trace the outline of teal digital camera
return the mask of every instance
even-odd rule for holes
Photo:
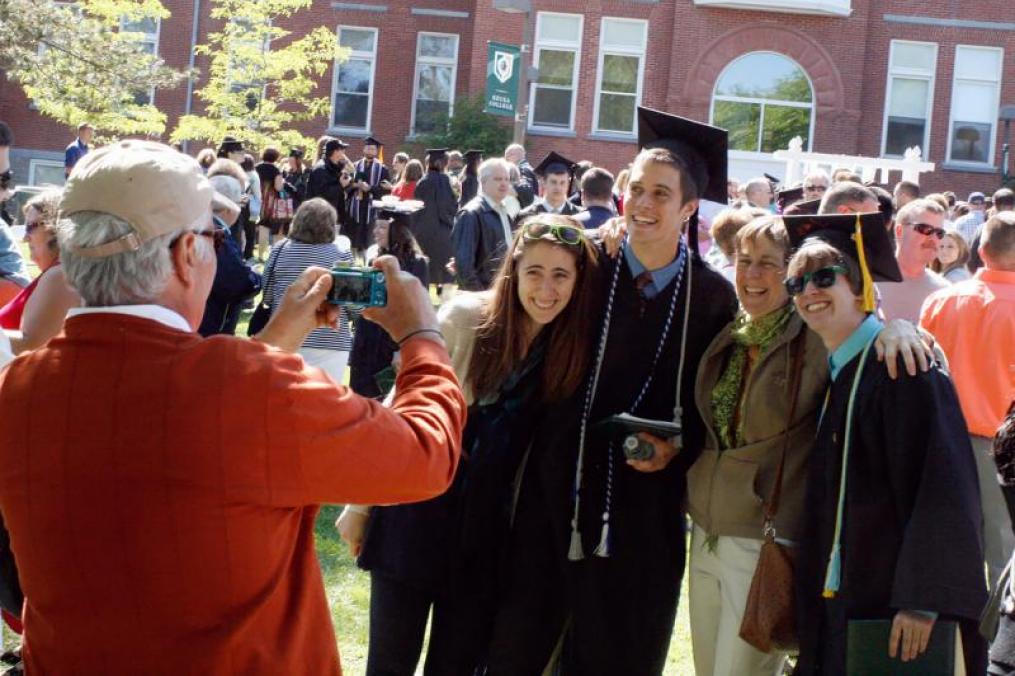
[[[332,287],[328,295],[327,301],[332,304],[371,307],[385,306],[387,302],[387,295],[384,271],[374,268],[335,266],[330,272],[332,279]]]

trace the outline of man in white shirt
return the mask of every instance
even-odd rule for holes
[[[927,267],[936,256],[938,244],[944,235],[945,210],[936,202],[926,199],[917,199],[906,204],[896,215],[895,229],[896,241],[896,256],[905,281],[898,283],[877,284],[882,303],[882,310],[886,319],[904,319],[915,324],[919,321],[921,307],[925,299],[933,292],[949,286],[948,281]]]

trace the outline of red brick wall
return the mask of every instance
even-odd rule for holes
[[[1001,103],[1015,103],[1015,32],[888,23],[884,14],[989,21],[1010,16],[1009,0],[982,0],[975,2],[926,3],[922,0],[853,0],[853,15],[847,18],[694,7],[692,0],[661,0],[655,3],[612,0],[534,0],[535,10],[584,14],[574,133],[567,138],[529,134],[526,145],[533,160],[554,149],[574,159],[589,159],[616,172],[634,156],[635,144],[592,138],[600,25],[603,16],[644,18],[650,21],[642,103],[707,121],[714,82],[728,63],[739,56],[754,50],[777,51],[793,58],[807,71],[815,90],[816,115],[812,148],[820,152],[872,155],[880,154],[889,46],[891,39],[933,41],[939,46],[928,160],[938,164],[938,170],[922,179],[927,190],[952,189],[961,194],[976,189],[991,190],[998,184],[998,176],[944,169],[956,44],[999,46],[1006,50]],[[409,133],[418,31],[456,33],[460,36],[456,94],[481,93],[485,86],[487,41],[522,42],[523,16],[495,11],[490,0],[355,0],[388,5],[384,13],[332,9],[330,0],[315,0],[314,5],[283,25],[299,34],[321,24],[333,31],[338,24],[379,28],[379,39],[371,132],[388,143],[388,153],[396,151]],[[74,133],[32,112],[16,84],[0,83],[0,116],[14,124],[20,148],[61,150]],[[190,44],[192,0],[164,0],[173,17],[163,22],[159,51],[173,67],[186,67]],[[186,87],[156,93],[156,104],[169,115],[170,131],[185,108]],[[411,13],[412,6],[469,12],[469,18],[418,16]],[[302,131],[315,137],[327,129],[328,119],[302,123]],[[202,0],[201,38],[211,29],[208,0]],[[330,67],[321,81],[319,93],[331,98],[333,73]],[[1001,151],[1003,127],[998,125],[997,157]],[[354,138],[352,154],[360,152]],[[208,66],[199,58],[198,68]]]

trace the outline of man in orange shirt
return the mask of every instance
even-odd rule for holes
[[[973,279],[961,282],[933,294],[923,303],[920,324],[933,334],[946,354],[976,455],[984,520],[984,548],[992,585],[1009,559],[1015,542],[1010,520],[996,476],[996,469],[990,454],[991,440],[1015,397],[1015,212],[1002,212],[988,221],[983,227],[979,251],[985,265]]]
[[[391,408],[357,396],[292,354],[312,328],[336,321],[335,309],[323,303],[332,281],[326,270],[312,267],[291,286],[274,317],[256,340],[196,335],[215,272],[210,185],[193,159],[158,144],[128,140],[84,156],[67,185],[61,208],[61,258],[69,284],[81,294],[85,306],[70,313],[62,333],[45,346],[14,361],[0,377],[0,503],[25,594],[23,658],[29,674],[341,674],[337,646],[314,549],[314,524],[321,502],[385,503],[422,500],[442,493],[450,483],[458,460],[465,405],[425,290],[390,257],[378,260],[387,277],[388,305],[364,313],[400,340],[402,363]],[[252,419],[233,404],[239,400],[260,402],[262,413]]]

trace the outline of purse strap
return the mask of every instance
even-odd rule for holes
[[[264,281],[264,296],[262,296],[262,304],[265,304],[269,306],[273,305],[275,299],[272,296],[272,303],[266,303],[265,298],[270,290],[273,295],[273,288],[272,286],[275,269],[280,259],[285,248],[290,240],[286,239],[281,245],[276,256],[271,265],[265,273],[263,277]]]
[[[790,347],[792,356],[790,384],[790,401],[783,439],[783,447],[775,481],[769,498],[766,502],[764,510],[764,533],[767,538],[770,534],[774,539],[775,533],[773,522],[778,512],[786,458],[788,449],[790,432],[795,416],[801,380],[805,342],[808,329],[801,326],[801,332],[793,341]]]

